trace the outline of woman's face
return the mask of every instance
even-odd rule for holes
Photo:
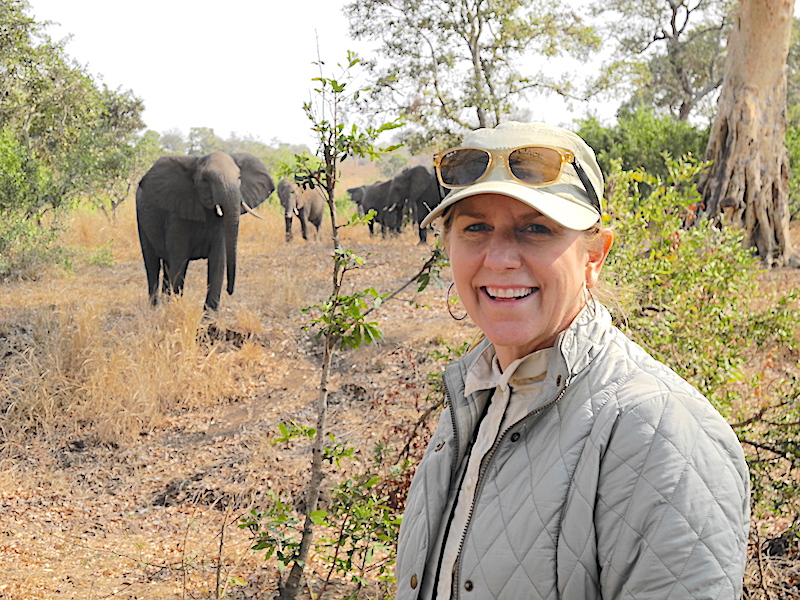
[[[494,345],[502,368],[535,350],[552,347],[558,334],[568,326],[584,305],[583,283],[593,288],[611,244],[611,232],[604,233],[599,243],[588,245],[586,232],[566,229],[525,204],[512,198],[496,194],[486,194],[466,198],[453,206],[453,217],[447,239],[447,247],[455,283],[461,300],[472,319]]]

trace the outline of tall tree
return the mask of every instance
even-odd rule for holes
[[[196,156],[202,156],[212,152],[222,150],[223,141],[215,133],[213,128],[203,127],[193,127],[189,130],[187,145],[187,153]]]
[[[172,154],[185,154],[188,147],[188,143],[184,135],[180,129],[173,128],[161,133],[159,140],[165,152]]]
[[[768,265],[800,267],[800,259],[792,247],[789,229],[788,197],[789,159],[785,141],[786,127],[787,62],[793,22],[794,0],[741,0],[728,43],[728,55],[717,117],[713,123],[706,155],[713,163],[698,185],[706,203],[705,213],[708,217],[742,227],[746,233],[746,243],[755,248]]]
[[[520,111],[516,104],[528,90],[552,90],[567,95],[574,89],[567,74],[557,81],[541,73],[521,73],[518,62],[525,56],[536,55],[546,57],[567,53],[583,58],[600,43],[593,29],[583,23],[581,17],[546,0],[353,0],[344,7],[354,39],[367,39],[379,42],[377,52],[381,60],[374,64],[371,102],[388,112],[398,115],[412,126],[406,140],[413,152],[433,143],[447,144],[475,127],[491,127]]]
[[[87,192],[108,174],[108,170],[100,167],[107,157],[120,146],[132,143],[136,133],[144,127],[141,116],[144,106],[130,91],[111,90],[95,83],[91,76],[63,51],[64,42],[53,42],[44,31],[45,24],[38,23],[25,14],[31,8],[27,0],[0,0],[0,121],[19,142],[19,151],[25,154],[26,160],[37,162],[50,175],[47,185],[36,185],[37,194],[28,197],[26,209],[29,214],[61,204],[71,197]]]
[[[687,121],[692,114],[703,113],[710,118],[713,114],[713,99],[722,82],[725,58],[725,44],[730,26],[733,3],[729,0],[651,0],[647,2],[631,2],[627,0],[601,0],[594,8],[595,13],[605,16],[607,32],[616,42],[612,63],[606,66],[598,80],[598,85],[631,91],[634,102],[662,109],[682,121]]]

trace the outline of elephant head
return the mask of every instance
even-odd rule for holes
[[[142,179],[137,194],[137,214],[148,276],[150,281],[150,271],[145,243],[169,267],[168,278],[175,291],[179,291],[188,261],[198,258],[209,258],[209,294],[206,304],[216,309],[221,287],[223,263],[227,274],[227,292],[233,294],[236,274],[239,217],[264,201],[274,191],[274,185],[263,163],[255,156],[245,153],[227,154],[220,151],[201,157],[176,155],[159,158]],[[152,221],[160,219],[171,224],[159,226]]]
[[[419,226],[424,218],[441,202],[442,194],[435,174],[425,166],[420,165],[406,168],[392,179],[388,203],[394,205],[402,205],[405,201],[409,205],[414,220],[418,225],[418,231],[420,243],[424,243],[427,239],[427,230]]]
[[[287,243],[292,241],[293,237],[292,232],[292,224],[294,217],[298,215],[296,190],[296,186],[289,178],[284,178],[278,183],[277,192],[281,205],[283,209],[286,229],[285,239]]]

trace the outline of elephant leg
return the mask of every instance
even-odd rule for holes
[[[152,245],[140,229],[139,236],[148,284],[148,293],[150,300],[154,306],[157,302],[158,288],[162,262]]]
[[[285,217],[285,239],[286,243],[290,243],[293,239],[292,225],[293,225],[293,216]]]
[[[418,227],[419,245],[426,244],[427,242],[428,228],[426,227]]]
[[[298,218],[301,224],[302,236],[304,240],[308,241],[308,221],[305,209],[301,209],[298,214]]]
[[[188,267],[188,259],[185,260],[173,261],[173,266],[167,267],[168,279],[167,277],[171,292],[178,295],[182,294],[185,282],[186,275]]]
[[[225,271],[225,266],[224,253],[215,252],[211,252],[208,259],[207,284],[207,294],[204,305],[204,309],[216,311],[220,304],[222,284]]]
[[[169,277],[169,266],[166,261],[162,260],[161,263],[162,275],[161,290],[162,294],[166,295],[171,293],[171,283]]]

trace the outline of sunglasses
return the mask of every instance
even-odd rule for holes
[[[599,198],[585,171],[572,151],[546,146],[525,146],[509,149],[489,149],[462,147],[445,150],[434,155],[434,167],[440,182],[445,188],[461,188],[477,183],[486,177],[495,161],[501,160],[514,180],[529,187],[542,187],[555,183],[560,178],[566,163],[572,164],[589,197],[592,206],[600,213],[601,211]]]

